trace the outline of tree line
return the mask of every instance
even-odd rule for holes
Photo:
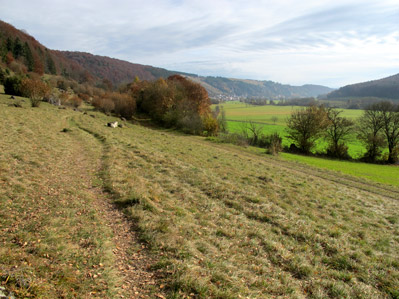
[[[225,126],[221,121],[221,116],[218,111],[210,111],[211,103],[206,90],[199,84],[189,80],[180,75],[173,75],[165,79],[159,79],[155,81],[141,81],[137,78],[133,83],[120,86],[118,90],[104,87],[100,89],[59,78],[46,82],[36,74],[30,74],[23,76],[7,75],[1,71],[0,82],[4,84],[5,93],[13,95],[29,97],[32,107],[38,107],[42,100],[57,104],[69,105],[76,108],[84,101],[90,103],[97,109],[108,114],[113,114],[126,119],[131,119],[136,115],[146,115],[159,125],[170,128],[175,128],[187,133],[201,135],[216,135],[221,127]]]
[[[388,147],[388,156],[385,160],[389,163],[395,163],[398,161],[399,149],[399,106],[387,101],[383,101],[367,106],[363,114],[356,123],[342,116],[342,110],[312,105],[293,112],[287,121],[287,130],[288,136],[293,142],[290,148],[291,151],[297,151],[306,154],[310,154],[314,147],[318,139],[323,138],[328,142],[327,155],[342,159],[349,158],[347,142],[349,138],[355,135],[365,146],[366,152],[362,158],[363,161],[372,162],[382,161],[382,154],[384,149]]]

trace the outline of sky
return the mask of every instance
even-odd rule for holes
[[[267,80],[293,85],[318,84],[336,88],[349,84],[377,79],[399,73],[399,0],[205,0],[114,0],[110,1],[102,0],[0,0],[0,19],[26,31],[49,49],[81,51],[164,68],[206,76],[219,76],[244,79]]]

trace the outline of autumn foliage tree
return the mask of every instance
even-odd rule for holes
[[[22,94],[30,99],[31,105],[33,107],[39,107],[40,104],[43,99],[50,91],[50,89],[48,85],[39,79],[34,79],[26,78],[21,81],[21,90]]]
[[[131,86],[131,91],[133,96],[136,100],[138,110],[147,114],[155,121],[163,125],[170,127],[175,127],[189,133],[196,134],[201,134],[204,130],[213,135],[218,129],[217,122],[212,121],[213,117],[210,110],[210,101],[207,92],[201,85],[191,81],[179,75],[169,76],[168,80],[160,79],[146,84],[135,81]]]

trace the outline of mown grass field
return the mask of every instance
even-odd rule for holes
[[[172,131],[147,128],[139,125],[127,124],[122,128],[111,129],[103,125],[114,118],[97,113],[95,118],[69,110],[61,110],[44,104],[39,109],[7,107],[8,100],[1,98],[0,102],[1,128],[0,176],[1,216],[0,278],[3,285],[48,298],[93,296],[114,298],[118,281],[113,268],[112,244],[107,243],[110,233],[96,207],[87,179],[81,180],[79,175],[85,169],[98,179],[97,166],[102,165],[99,182],[136,225],[143,241],[147,243],[159,261],[151,267],[165,273],[164,288],[170,298],[399,298],[399,190],[393,186],[382,186],[372,181],[354,180],[337,172],[312,170],[296,163],[266,155],[259,150],[247,149],[227,144],[216,144],[199,137],[183,135]],[[18,279],[31,279],[30,288],[19,287]],[[100,281],[87,277],[91,272],[101,274]],[[79,246],[79,240],[86,240],[90,246]],[[82,155],[91,164],[80,164]],[[397,167],[392,169],[392,175],[399,175]],[[101,271],[92,265],[103,265]],[[88,295],[93,290],[98,293]]]
[[[267,135],[276,132],[283,136],[283,146],[289,146],[292,142],[287,138],[286,127],[286,121],[292,112],[302,107],[292,106],[256,106],[238,102],[226,102],[221,105],[226,113],[226,118],[228,121],[228,128],[230,132],[241,132],[246,122],[251,121],[255,122],[263,128],[262,132]],[[347,144],[349,148],[348,151],[352,158],[360,158],[365,151],[364,146],[357,140],[355,134],[348,139]],[[342,116],[346,117],[354,121],[362,115],[362,111],[358,110],[340,109],[343,110]],[[320,140],[317,144],[315,151],[321,152],[325,151],[327,144],[324,140]]]

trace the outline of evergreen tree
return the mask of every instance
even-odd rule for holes
[[[24,45],[24,55],[26,60],[26,64],[28,68],[28,71],[33,71],[34,67],[34,60],[33,55],[29,46],[27,42],[25,42]]]
[[[2,41],[1,40],[0,47],[0,58],[4,63],[6,60],[6,56],[8,51],[7,48],[7,44],[6,40]]]
[[[16,39],[14,41],[13,48],[12,52],[15,59],[18,59],[19,57],[24,55],[24,50],[19,38],[17,36]]]
[[[49,54],[46,48],[46,72],[55,75],[56,73],[56,67],[54,62],[50,54],[50,52]]]
[[[13,50],[13,43],[10,37],[8,37],[6,41],[6,47],[7,51],[12,52]]]

